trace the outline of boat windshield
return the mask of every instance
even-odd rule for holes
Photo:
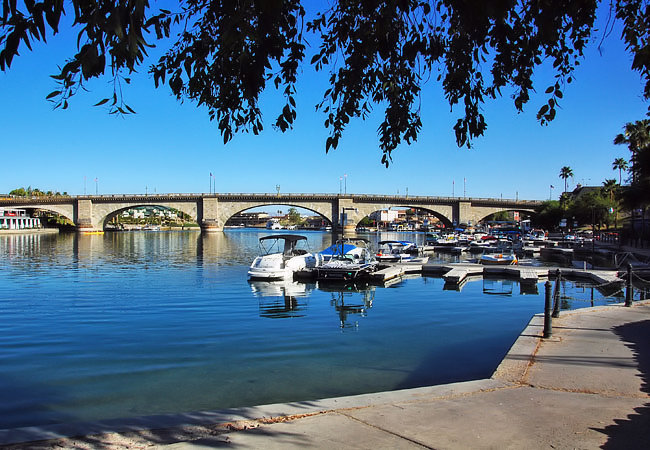
[[[289,256],[308,253],[306,249],[297,249],[298,243],[308,240],[305,236],[284,234],[282,235],[273,235],[261,237],[259,240],[261,246],[265,254],[278,253],[282,252],[284,255]]]

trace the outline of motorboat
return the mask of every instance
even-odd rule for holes
[[[266,224],[266,228],[268,229],[275,230],[282,229],[283,227],[279,222],[279,220],[277,219],[270,219]]]
[[[439,236],[436,240],[435,238],[434,245],[437,246],[457,246],[459,242],[459,241],[458,237],[454,234],[447,234]]]
[[[419,254],[419,249],[415,243],[408,241],[402,241],[387,240],[378,242],[378,250],[376,256],[377,261],[394,262],[398,262],[412,259]]]
[[[294,272],[309,268],[315,267],[317,263],[316,257],[305,248],[299,248],[306,245],[307,238],[305,236],[289,234],[266,235],[258,240],[263,254],[255,258],[249,269],[248,273],[249,279],[260,280],[277,280],[292,279]]]
[[[547,234],[544,230],[538,229],[533,229],[529,234],[529,239],[533,241],[546,241],[547,239]]]
[[[317,255],[317,262],[314,270],[318,280],[339,281],[347,281],[360,279],[377,270],[377,261],[374,259],[369,247],[369,240],[361,238],[347,238],[339,240],[333,245],[324,250]]]
[[[480,263],[486,265],[514,265],[518,264],[518,260],[517,256],[513,253],[508,254],[500,253],[494,253],[490,254],[483,254],[480,258]]]

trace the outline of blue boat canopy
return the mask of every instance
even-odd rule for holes
[[[341,244],[334,244],[320,252],[321,254],[326,255],[344,254],[356,248],[357,248],[357,246],[350,244],[343,244],[343,252],[341,252]]]

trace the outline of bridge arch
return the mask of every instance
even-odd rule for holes
[[[536,215],[536,210],[528,208],[506,207],[473,207],[470,215],[472,223],[472,225],[484,220],[487,217],[493,214],[501,212],[515,212],[515,211],[528,213],[532,215]]]
[[[93,228],[103,230],[106,224],[115,216],[126,210],[142,207],[161,207],[174,209],[180,211],[189,216],[195,221],[197,221],[197,207],[196,203],[178,202],[152,201],[153,202],[131,203],[98,203],[93,205]]]
[[[330,202],[293,202],[280,199],[276,201],[269,201],[265,202],[255,201],[245,201],[234,203],[219,204],[219,220],[223,225],[232,217],[238,214],[254,208],[269,206],[285,206],[303,209],[313,212],[322,217],[331,224],[332,222],[332,206]]]
[[[69,204],[27,204],[23,205],[17,204],[19,205],[11,205],[12,208],[21,209],[25,209],[38,210],[55,213],[69,220],[73,223],[75,223],[75,213],[73,205]]]
[[[430,205],[424,206],[408,202],[364,203],[354,202],[354,208],[346,208],[347,224],[347,229],[352,229],[352,226],[356,227],[362,219],[377,211],[386,210],[393,208],[411,208],[427,212],[438,218],[447,227],[452,226],[453,208],[447,205]]]
[[[351,229],[353,224],[355,228],[356,228],[363,218],[368,217],[372,214],[378,211],[387,210],[391,208],[396,208],[413,209],[432,215],[442,222],[445,227],[452,227],[452,220],[445,214],[451,215],[451,208],[442,208],[426,207],[409,204],[404,204],[398,204],[375,206],[368,205],[362,208],[355,208],[358,210],[353,214],[348,214],[348,228]]]

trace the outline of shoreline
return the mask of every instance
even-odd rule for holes
[[[58,228],[41,228],[37,229],[0,229],[0,236],[5,235],[10,235],[33,234],[57,234],[60,232]]]
[[[0,445],[12,448],[50,448],[57,446],[80,448],[78,444],[100,442],[104,445],[127,447],[160,441],[185,442],[281,423],[291,423],[306,418],[313,419],[337,412],[387,407],[399,403],[417,403],[450,398],[464,397],[521,386],[536,358],[541,346],[548,342],[559,342],[557,337],[542,340],[543,314],[534,314],[493,373],[489,378],[416,388],[323,399],[217,410],[155,415],[87,422],[80,422],[0,430]],[[634,303],[633,308],[625,308],[620,304],[591,307],[563,312],[561,318],[568,321],[572,317],[586,317],[610,311],[623,310],[633,311],[635,306],[648,306],[650,302],[641,300]]]

